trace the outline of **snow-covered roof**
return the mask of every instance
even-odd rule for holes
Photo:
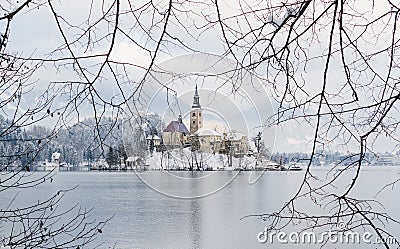
[[[221,137],[222,135],[216,131],[211,129],[206,128],[202,128],[198,130],[194,133],[200,137],[207,136],[216,136]]]
[[[161,140],[161,138],[159,136],[155,135],[153,135],[153,138],[150,134],[149,136],[147,136],[146,140],[153,140],[151,139],[156,140]]]

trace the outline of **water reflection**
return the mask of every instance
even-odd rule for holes
[[[270,172],[263,175],[257,183],[253,184],[248,183],[249,172],[240,172],[234,180],[224,188],[216,193],[203,198],[192,198],[188,199],[172,198],[151,189],[138,178],[134,173],[95,173],[91,172],[70,173],[66,172],[57,174],[52,183],[46,183],[26,192],[21,191],[19,198],[15,201],[15,205],[25,205],[47,197],[59,189],[66,189],[79,185],[77,189],[63,200],[61,208],[66,208],[78,202],[84,207],[95,207],[92,217],[101,220],[114,215],[113,219],[109,222],[98,239],[98,243],[105,243],[103,247],[128,248],[262,248],[268,246],[272,248],[280,248],[284,245],[261,245],[257,240],[257,234],[264,230],[266,223],[256,218],[240,219],[246,215],[272,212],[278,210],[294,193],[303,177],[302,172]],[[194,196],[209,190],[210,186],[215,186],[232,178],[236,172],[221,172],[205,182],[193,181],[188,180],[179,185],[173,182],[172,178],[165,177],[159,172],[145,172],[147,178],[172,191],[184,193]],[[399,177],[398,171],[367,171],[363,172],[354,194],[366,198],[375,194],[374,190]],[[399,218],[397,193],[399,187],[385,190],[376,198],[387,206],[385,211]],[[0,197],[0,203],[5,205],[13,197],[8,193],[3,193]],[[180,172],[187,178],[197,178],[201,172]],[[311,206],[307,203],[300,203],[299,207],[309,211]],[[309,248],[309,246],[295,245],[296,248]],[[393,227],[393,231],[400,231],[398,227]],[[294,245],[289,245],[284,248],[293,248]],[[349,180],[353,174],[349,174]]]
[[[198,200],[197,198],[188,200],[190,203],[190,211],[191,209],[188,225],[189,223],[189,228],[188,232],[191,239],[191,247],[197,248],[201,248],[202,246],[201,241],[203,224],[202,226],[202,220],[201,215],[202,217],[201,203],[199,199]]]

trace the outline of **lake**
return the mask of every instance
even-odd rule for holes
[[[81,206],[94,209],[91,217],[101,220],[113,216],[97,239],[94,245],[102,243],[102,248],[250,248],[309,248],[310,246],[302,245],[262,244],[258,242],[257,235],[264,230],[267,223],[255,217],[242,218],[250,214],[259,214],[277,211],[295,192],[303,177],[304,171],[291,172],[252,172],[244,171],[184,172],[148,171],[139,173],[131,172],[58,172],[52,182],[46,182],[28,191],[22,190],[15,205],[28,204],[47,197],[61,189],[67,189],[78,186],[63,199],[62,207],[67,208],[78,202]],[[371,199],[382,186],[400,177],[400,167],[366,167],[362,172],[353,196]],[[398,196],[399,186],[395,184],[393,188],[388,188],[381,192],[376,199],[386,205],[384,210],[396,218],[400,220],[399,200]],[[336,191],[343,189],[355,172],[349,169]],[[316,168],[314,174],[323,180],[328,172],[327,168]],[[11,193],[3,193],[0,198],[3,206],[11,197]],[[399,226],[389,226],[390,230],[399,233]],[[34,173],[34,177],[45,173]],[[343,246],[328,246],[328,248]],[[359,248],[366,248],[365,244]],[[304,203],[306,209],[308,204]]]

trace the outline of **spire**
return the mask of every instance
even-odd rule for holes
[[[196,83],[194,98],[192,108],[201,108],[199,100],[199,96],[197,86],[197,85]]]

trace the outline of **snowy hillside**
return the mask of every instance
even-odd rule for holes
[[[184,149],[177,149],[167,152],[162,153],[160,152],[154,153],[152,157],[149,155],[146,159],[146,164],[149,165],[149,169],[188,169],[192,166],[195,171],[198,168],[204,169],[221,170],[231,170],[239,168],[245,169],[249,169],[254,168],[255,162],[255,158],[246,156],[242,158],[238,158],[232,157],[232,167],[229,166],[229,158],[227,155],[219,154],[199,153],[201,152],[192,153],[188,147]]]

